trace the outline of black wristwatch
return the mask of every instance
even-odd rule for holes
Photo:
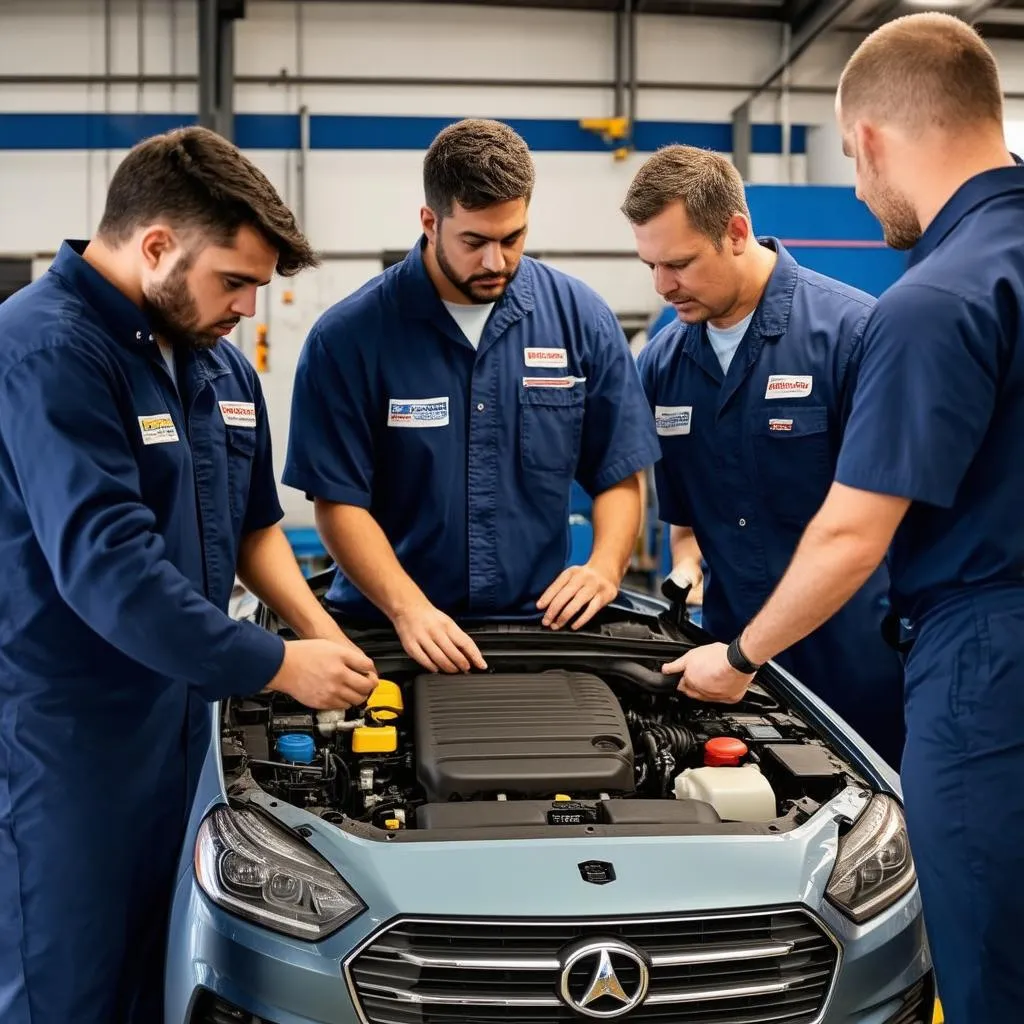
[[[739,672],[749,675],[756,673],[762,666],[754,664],[746,657],[741,648],[739,635],[729,645],[727,649],[727,658],[730,665]]]

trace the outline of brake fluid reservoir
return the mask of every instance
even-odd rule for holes
[[[776,797],[769,783],[755,763],[740,766],[719,767],[707,766],[683,771],[675,779],[674,794],[677,799],[691,799],[703,801],[712,805],[723,820],[765,822],[777,817]]]

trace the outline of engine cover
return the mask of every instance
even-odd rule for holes
[[[627,793],[634,790],[633,750],[624,714],[612,690],[595,675],[557,670],[534,674],[420,675],[414,685],[417,775],[431,801],[504,793],[512,797],[550,797],[556,794]]]

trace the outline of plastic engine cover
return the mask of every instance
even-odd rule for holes
[[[556,794],[627,793],[634,790],[633,751],[624,715],[612,690],[595,675],[558,670],[531,674],[494,674],[474,676],[422,675],[414,683],[417,774],[431,801],[504,793],[511,797],[549,797]]]

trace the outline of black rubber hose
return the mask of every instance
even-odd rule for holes
[[[625,660],[617,660],[606,665],[605,671],[628,680],[648,692],[661,693],[673,692],[677,690],[679,682],[679,675],[668,675],[647,668],[633,661]]]
[[[655,739],[669,748],[677,764],[686,760],[696,747],[698,742],[691,731],[683,726],[670,725],[658,723],[645,723],[644,729],[652,734]]]

